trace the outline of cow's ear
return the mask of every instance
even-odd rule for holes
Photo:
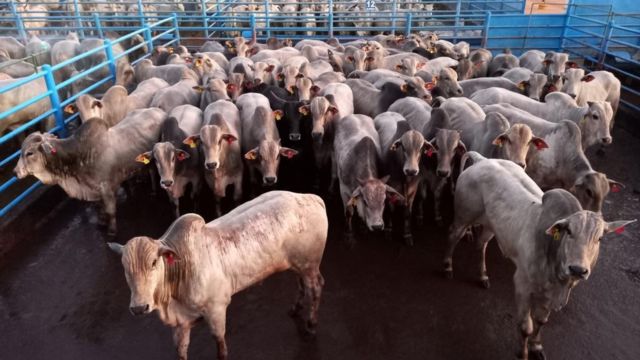
[[[478,68],[482,67],[485,61],[483,60],[481,61],[477,61],[479,62],[474,63],[474,67],[477,68]]]
[[[546,66],[551,65],[549,64],[553,63],[553,61],[549,59],[544,59],[542,63]]]
[[[503,133],[498,136],[493,140],[492,144],[497,146],[502,147],[503,145],[509,141],[510,141],[507,134]]]
[[[402,71],[406,69],[406,67],[405,66],[401,64],[397,64],[395,68],[398,71]]]
[[[467,149],[465,145],[462,141],[458,141],[458,145],[457,145],[456,149],[455,149],[458,155],[462,155],[467,152]]]
[[[423,144],[423,148],[425,153],[428,157],[432,157],[434,153],[438,153],[437,152],[434,145],[430,142],[426,140],[424,140]]]
[[[150,151],[148,151],[137,156],[135,159],[138,162],[140,162],[146,165],[150,163],[152,159],[152,152]]]
[[[229,144],[234,143],[232,142],[237,141],[237,137],[231,134],[224,134],[220,137]]]
[[[581,81],[588,82],[589,82],[595,79],[595,77],[594,76],[589,74],[589,75],[584,76],[581,80]]]
[[[310,89],[311,93],[315,96],[316,95],[321,91],[320,87],[316,85],[313,85]]]
[[[566,67],[573,68],[578,68],[578,64],[572,61],[567,61],[566,63]]]
[[[607,233],[614,232],[618,234],[620,234],[624,231],[624,227],[629,224],[633,223],[637,221],[637,219],[633,219],[635,220],[621,220],[617,221],[609,222],[606,223],[605,234]]]
[[[310,108],[309,105],[303,105],[298,108],[299,113],[303,115],[303,116],[307,116],[310,112]]]
[[[614,193],[620,192],[621,190],[622,189],[626,187],[621,183],[611,179],[608,179],[608,182],[610,187],[610,191]]]
[[[328,109],[328,111],[332,113],[334,115],[335,115],[340,111],[334,106],[330,106]]]
[[[533,137],[530,141],[531,144],[535,145],[536,149],[538,150],[542,150],[550,147],[548,145],[542,138],[537,137]]]
[[[192,135],[183,140],[183,144],[189,145],[191,148],[195,148],[200,140],[200,136],[198,135]]]
[[[112,242],[107,242],[109,249],[116,253],[116,254],[121,255],[123,254],[123,250],[124,246],[120,244]]]
[[[199,85],[195,86],[193,86],[192,89],[198,93],[201,93],[205,91],[205,88],[203,86]]]
[[[283,111],[278,109],[279,110],[274,110],[273,115],[274,113],[275,120],[277,121],[282,119],[284,115],[284,113]]]
[[[244,158],[248,160],[257,160],[259,155],[259,148],[257,147],[245,153]]]
[[[387,197],[388,198],[390,203],[395,205],[397,203],[403,204],[405,202],[405,198],[392,187],[386,184],[385,188]]]
[[[68,114],[73,114],[77,111],[77,107],[73,104],[69,104],[64,108],[64,112]]]
[[[399,149],[397,148],[402,146],[402,142],[401,139],[399,139],[392,143],[391,147],[390,145],[390,150],[393,151],[397,151],[395,150]]]
[[[526,87],[529,85],[529,81],[525,81],[527,80],[523,81],[522,81],[518,83],[518,87],[521,91],[525,91]]]
[[[292,157],[298,154],[298,151],[295,150],[290,148],[282,147],[280,149],[280,154],[285,157],[289,159],[294,158]]]
[[[265,68],[265,72],[272,72],[275,68],[276,67],[272,64],[269,65]]]
[[[402,89],[400,90],[404,93],[407,93],[409,89],[407,84],[405,83],[406,84],[402,84],[400,88]]]
[[[191,157],[189,153],[185,151],[180,149],[176,149],[175,152],[176,159],[179,161],[183,161]]]
[[[93,100],[91,106],[91,108],[95,108],[96,107],[101,109],[102,107],[103,109],[103,105],[102,101],[98,100]]]
[[[361,188],[359,185],[353,192],[351,196],[346,205],[347,208],[354,208],[356,207],[358,198],[361,196]]]
[[[176,253],[171,249],[165,246],[160,246],[158,249],[158,257],[163,257],[166,262],[167,265],[172,266],[176,261],[180,261]]]
[[[252,56],[257,54],[260,50],[258,47],[254,47],[250,48],[247,52],[249,56]]]
[[[236,89],[236,85],[232,83],[228,83],[230,84],[227,84],[226,88],[228,92],[234,92]]]
[[[547,229],[546,229],[545,233],[553,237],[553,239],[559,241],[562,237],[562,232],[564,231],[568,231],[569,223],[567,219],[561,219],[553,224],[552,226]]]
[[[423,62],[419,62],[416,66],[417,69],[421,69],[427,64]]]

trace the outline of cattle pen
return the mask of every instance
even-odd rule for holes
[[[601,212],[608,218],[640,218],[640,167],[637,163],[640,104],[640,6],[628,0],[594,1],[397,0],[361,1],[347,0],[297,1],[299,11],[289,13],[273,5],[288,2],[271,0],[103,1],[62,0],[58,1],[11,1],[0,4],[0,37],[11,37],[25,45],[37,38],[43,44],[40,50],[1,62],[0,70],[16,65],[34,68],[32,74],[13,80],[0,80],[0,97],[17,97],[18,91],[43,84],[43,92],[33,92],[7,105],[0,101],[0,124],[45,101],[47,109],[0,132],[0,314],[3,318],[0,343],[8,359],[172,359],[171,333],[154,318],[134,319],[127,311],[129,293],[119,261],[103,245],[108,241],[124,243],[135,235],[161,236],[175,219],[166,197],[126,191],[118,192],[118,234],[111,238],[96,227],[95,213],[84,203],[69,198],[59,187],[45,185],[32,176],[20,180],[14,171],[22,153],[21,144],[30,132],[45,131],[60,139],[69,138],[81,125],[80,113],[67,110],[86,94],[99,98],[117,81],[119,64],[128,58],[133,67],[153,57],[156,48],[176,49],[182,45],[194,54],[209,40],[228,48],[239,37],[264,43],[270,39],[337,41],[347,43],[383,34],[406,40],[412,34],[434,33],[452,43],[467,42],[471,49],[485,48],[495,55],[508,52],[518,56],[530,50],[565,53],[584,71],[608,71],[621,81],[620,107],[611,134],[615,139],[603,154],[585,150],[593,168],[626,185],[622,191],[608,195]],[[413,230],[413,247],[379,234],[360,235],[355,249],[342,244],[343,209],[338,195],[324,196],[330,225],[327,247],[321,269],[327,282],[322,301],[317,338],[302,340],[296,333],[300,331],[283,315],[295,290],[290,276],[281,274],[236,296],[229,309],[227,335],[231,359],[479,359],[514,358],[516,320],[512,279],[515,266],[502,256],[495,240],[490,244],[487,256],[492,280],[491,290],[474,288],[475,244],[461,244],[455,272],[459,281],[449,282],[440,273],[448,230],[425,218],[425,226]],[[640,310],[637,300],[640,295],[640,230],[634,224],[618,239],[603,240],[598,268],[591,279],[574,291],[570,302],[545,330],[545,350],[551,359],[640,359]],[[78,40],[101,39],[101,44],[58,63],[41,63],[39,56],[72,32],[76,33]],[[213,358],[216,348],[204,326],[192,334],[190,358]],[[147,179],[137,179],[133,187],[148,187]],[[62,76],[70,66],[78,70],[71,75]]]

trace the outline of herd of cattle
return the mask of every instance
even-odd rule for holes
[[[442,203],[452,195],[454,215],[444,259],[445,275],[452,277],[452,253],[460,238],[471,235],[483,250],[478,279],[489,288],[484,255],[487,243],[495,236],[502,252],[516,264],[515,281],[520,358],[544,358],[540,332],[550,313],[566,305],[572,287],[590,276],[598,256],[600,239],[607,233],[620,230],[631,221],[604,221],[601,211],[605,197],[623,186],[592,169],[584,149],[613,143],[610,133],[620,96],[620,83],[609,71],[584,72],[563,53],[527,51],[518,58],[508,51],[495,55],[484,49],[471,50],[466,42],[451,43],[432,35],[384,36],[350,42],[303,40],[295,44],[273,38],[264,44],[239,37],[223,43],[208,41],[195,54],[182,47],[155,47],[150,58],[131,66],[125,57],[117,65],[116,83],[98,99],[86,93],[64,112],[79,112],[82,123],[69,138],[59,139],[48,133],[33,132],[24,140],[15,172],[20,179],[32,174],[46,184],[59,184],[71,198],[100,202],[109,234],[116,234],[116,194],[121,185],[145,168],[167,193],[175,207],[177,219],[160,239],[136,237],[124,245],[109,243],[120,254],[132,295],[130,309],[135,315],[157,311],[163,322],[173,327],[178,356],[186,360],[190,329],[198,318],[205,317],[217,341],[219,358],[226,359],[225,314],[232,295],[276,272],[291,268],[300,276],[299,293],[291,313],[298,314],[309,300],[307,330],[314,332],[323,282],[319,269],[329,224],[323,199],[315,195],[269,190],[275,188],[325,194],[339,193],[345,216],[345,241],[354,245],[353,216],[362,220],[368,231],[390,230],[393,224],[401,227],[406,243],[412,244],[411,224],[422,226],[423,204],[433,203],[436,224],[443,225]],[[185,198],[216,203],[216,219],[207,224],[199,214],[180,215],[180,200]],[[72,36],[53,49],[52,56],[75,51],[82,43]],[[220,199],[229,197],[239,206],[221,217]],[[280,174],[287,169],[292,175],[286,182]],[[214,198],[200,193],[208,187]]]

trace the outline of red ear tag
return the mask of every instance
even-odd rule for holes
[[[168,253],[165,257],[168,265],[172,265],[174,264],[175,260],[172,253]]]
[[[289,159],[293,158],[294,155],[292,151],[287,151],[285,154],[285,156]]]
[[[181,153],[178,153],[177,159],[180,161],[182,161],[186,159],[185,153],[179,152]]]
[[[536,142],[535,145],[537,150],[542,150],[548,147],[546,146],[541,142]]]
[[[614,184],[611,188],[611,192],[615,193],[620,192],[620,187],[618,185]]]
[[[231,137],[227,137],[227,143],[229,144],[233,144],[231,143],[235,140]]]
[[[426,153],[427,157],[432,157],[434,152],[432,148],[429,148],[427,152]]]
[[[618,234],[622,234],[624,231],[624,226],[622,227],[620,227],[615,230],[615,233]]]
[[[51,147],[50,153],[53,155],[57,154],[57,151],[55,147]]]
[[[397,198],[396,194],[391,194],[389,198],[389,200],[391,204],[395,205],[398,199]]]

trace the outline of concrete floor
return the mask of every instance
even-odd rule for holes
[[[326,283],[321,306],[317,339],[309,341],[299,336],[296,326],[286,313],[295,296],[296,282],[291,273],[278,274],[235,296],[229,309],[227,338],[231,359],[371,359],[514,359],[518,338],[515,324],[512,276],[515,267],[500,254],[494,242],[488,252],[488,269],[492,284],[489,290],[482,289],[475,283],[477,252],[472,243],[460,243],[455,255],[455,280],[445,280],[440,272],[445,233],[431,224],[414,232],[416,245],[410,248],[372,234],[360,234],[358,245],[352,251],[343,246],[341,206],[331,203],[330,207],[330,235],[322,267]],[[134,317],[128,312],[129,295],[119,258],[105,247],[106,236],[96,228],[94,211],[85,203],[65,199],[45,218],[26,219],[21,235],[29,234],[23,245],[4,258],[0,280],[0,359],[76,359],[113,360],[122,359],[175,359],[170,329],[162,325],[155,314],[142,318]],[[602,242],[599,260],[593,275],[574,290],[568,306],[558,313],[553,313],[542,337],[549,359],[640,360],[640,225],[634,224],[623,235],[610,235]],[[640,168],[638,161],[640,142],[624,130],[614,131],[614,143],[603,158],[589,153],[595,168],[626,184],[626,190],[607,197],[604,212],[606,219],[638,218],[640,214]],[[160,236],[173,220],[166,201],[140,193],[120,203],[118,217],[120,232],[116,240],[123,243],[135,235]],[[216,349],[206,326],[202,323],[192,331],[190,359],[214,359]],[[0,237],[10,238],[17,234],[2,233]]]

